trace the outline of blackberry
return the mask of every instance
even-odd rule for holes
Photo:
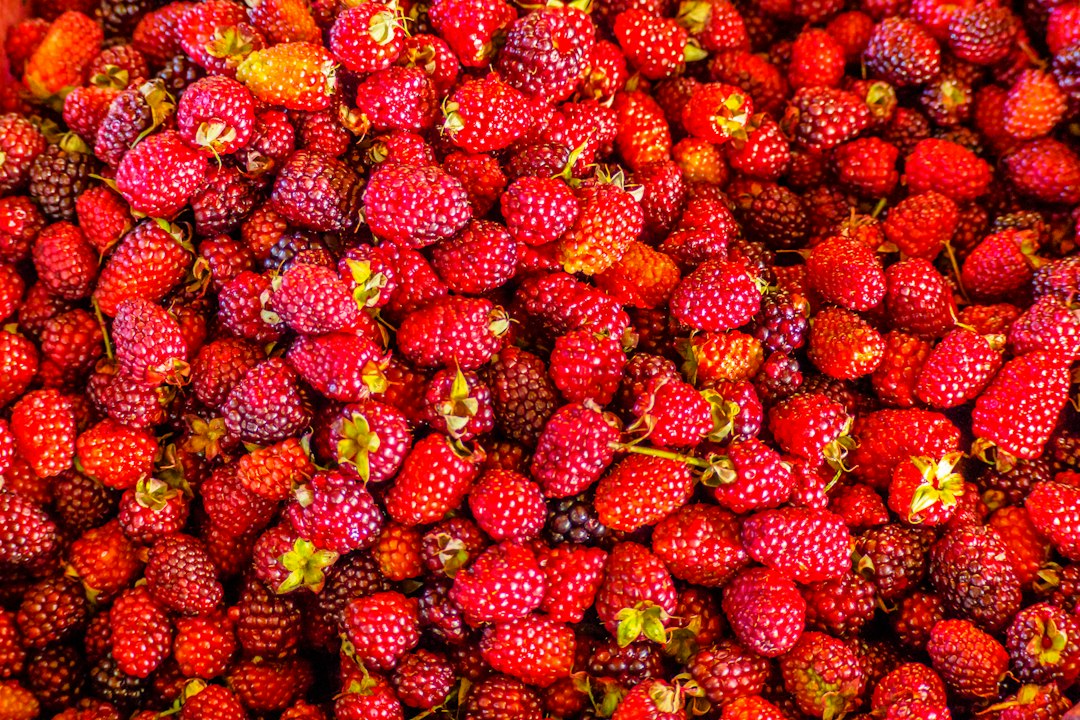
[[[110,653],[98,661],[91,670],[89,676],[91,692],[100,699],[112,704],[126,716],[130,714],[140,706],[143,697],[149,686],[149,680],[128,675],[121,670]]]
[[[394,689],[402,703],[409,707],[427,710],[442,704],[449,694],[455,681],[454,669],[443,657],[427,650],[420,649],[401,658],[391,680]]]
[[[557,175],[562,172],[568,162],[570,150],[560,143],[550,142],[543,142],[524,146],[509,158],[504,169],[510,183],[521,177],[531,176],[538,177],[549,177]]]
[[[291,155],[281,169],[275,181],[271,197],[275,210],[298,226],[324,232],[344,230],[358,225],[360,216],[362,181],[352,168],[336,158],[315,151],[299,150]]]
[[[163,83],[166,90],[175,96],[205,75],[205,71],[192,60],[182,53],[169,59],[157,73],[155,77]]]
[[[793,296],[785,290],[778,290],[762,295],[761,308],[754,320],[755,327],[753,334],[762,344],[765,350],[789,354],[805,345],[809,327],[807,302],[803,299]]]
[[[929,82],[939,74],[941,67],[941,51],[936,41],[917,23],[906,18],[890,17],[879,23],[872,33],[865,51],[865,61],[869,71],[896,86],[914,86]]]
[[[718,704],[723,704],[738,697],[758,694],[762,690],[770,672],[770,664],[768,660],[743,648],[733,640],[725,640],[700,651],[690,658],[687,669],[697,683],[701,686],[709,700]]]
[[[586,493],[575,496],[551,500],[548,504],[548,512],[544,535],[553,545],[565,542],[592,545],[607,545],[613,540],[613,532],[599,521],[590,496]]]
[[[906,528],[898,525],[888,525],[869,529],[855,540],[853,555],[855,571],[875,585],[879,599],[885,603],[897,600],[919,584],[925,578],[928,567],[927,553],[934,533]]]
[[[542,702],[536,692],[519,680],[507,676],[497,675],[484,680],[472,689],[465,704],[465,716],[471,720],[502,720],[503,718],[540,717],[542,712]]]
[[[161,0],[101,0],[98,12],[106,37],[130,37],[140,19],[146,14],[164,4]]]
[[[26,649],[22,646],[15,618],[15,613],[7,611],[0,610],[0,679],[8,679],[20,675],[25,667],[26,657]]]
[[[217,570],[200,541],[190,536],[178,533],[159,539],[150,550],[145,569],[145,578],[154,598],[172,611],[190,614],[202,614],[212,611],[222,600],[222,588],[217,579]]]
[[[245,177],[232,165],[222,165],[212,169],[202,186],[191,199],[190,203],[194,214],[196,233],[201,236],[210,236],[230,233],[239,228],[241,224],[252,212],[259,198],[256,185]]]
[[[419,614],[422,626],[429,630],[438,638],[451,645],[462,644],[468,639],[469,632],[460,609],[448,596],[453,582],[444,578],[426,584],[419,600]]]
[[[930,572],[934,587],[941,596],[948,614],[954,617],[964,617],[988,632],[996,632],[1002,629],[1019,608],[1021,600],[1020,582],[1007,557],[1007,549],[994,528],[973,524],[955,527],[935,543],[930,554]]]
[[[810,232],[810,220],[807,206],[802,197],[785,187],[777,185],[768,185],[754,195],[744,195],[738,199],[737,209],[748,235],[759,238],[770,247],[777,249],[792,249],[804,246]],[[753,267],[760,267],[760,263],[755,262]]]
[[[332,255],[324,242],[312,233],[304,231],[287,233],[281,235],[270,249],[269,255],[263,262],[264,269],[282,271],[287,269],[300,260],[307,264],[321,264],[333,267],[334,260]]]
[[[1067,470],[1076,471],[1080,470],[1080,431],[1070,429],[1063,425],[1052,436],[1047,447],[1049,460],[1055,473]]]
[[[593,650],[586,665],[586,671],[590,676],[611,678],[624,688],[629,689],[646,680],[662,676],[664,672],[663,656],[659,651],[659,647],[649,641],[635,641],[621,648],[615,640],[609,640]]]
[[[87,476],[74,470],[69,470],[62,473],[53,480],[52,488],[53,496],[52,513],[69,537],[77,537],[87,530],[102,525],[115,515],[119,497],[118,493]]]
[[[936,623],[944,618],[944,606],[940,597],[932,593],[916,591],[901,600],[896,610],[889,615],[890,623],[899,640],[911,649],[923,650],[930,637],[931,630]]]
[[[834,88],[822,87],[806,87],[798,90],[791,101],[796,112],[792,131],[796,143],[808,149],[819,150],[829,150],[854,137],[871,123],[870,111],[866,103],[850,92]]]
[[[1049,461],[1043,457],[1029,460],[1018,460],[1015,466],[1007,472],[998,472],[994,467],[988,467],[977,480],[977,484],[982,493],[983,500],[991,510],[1006,506],[1019,506],[1035,483],[1053,480]]]
[[[771,405],[795,393],[802,386],[803,379],[798,360],[786,353],[780,352],[773,352],[765,361],[753,380],[754,386],[762,402],[767,405]]]
[[[117,167],[122,157],[138,139],[139,135],[153,126],[156,107],[161,114],[169,107],[165,100],[165,88],[160,83],[156,85],[147,85],[144,89],[129,88],[119,93],[112,101],[98,129],[94,147],[94,152],[97,157],[111,167]]]
[[[292,654],[298,646],[302,637],[301,612],[297,599],[290,595],[279,595],[270,590],[260,581],[251,577],[245,585],[236,607],[237,616],[236,625],[237,638],[246,655],[250,657],[279,658]]]
[[[0,115],[0,149],[4,154],[5,160],[0,169],[0,193],[7,194],[22,187],[26,183],[32,163],[46,148],[46,141],[41,132],[25,118],[14,113]]]
[[[623,410],[630,411],[644,391],[646,386],[653,377],[660,376],[676,380],[682,379],[678,369],[674,362],[666,358],[644,352],[638,352],[630,358],[625,367],[619,389],[615,398],[615,404]]]
[[[16,618],[25,643],[28,647],[41,648],[64,640],[83,630],[89,618],[89,606],[81,583],[63,574],[38,582],[25,593]]]
[[[490,390],[498,424],[507,437],[529,447],[534,447],[544,427],[561,402],[543,360],[529,352],[513,347],[509,347],[499,353],[488,366],[485,378]]]
[[[64,645],[57,645],[32,653],[28,659],[26,672],[27,686],[35,695],[43,707],[51,711],[58,712],[71,705],[82,692],[85,681],[85,671],[81,655],[75,648]]]
[[[381,575],[377,562],[367,553],[356,553],[340,561],[326,571],[326,581],[322,592],[318,594],[309,613],[315,639],[336,647],[339,636],[343,629],[342,622],[344,609],[351,599],[387,590],[389,586],[385,578]]]
[[[90,175],[97,171],[96,163],[87,146],[77,135],[68,134],[57,144],[48,146],[43,153],[36,158],[30,169],[29,193],[38,203],[47,217],[54,221],[71,221],[75,219],[75,202],[77,197],[91,185]]]
[[[566,99],[586,65],[593,39],[593,27],[579,14],[565,12],[560,8],[549,8],[527,14],[516,20],[507,31],[497,61],[497,70],[508,84],[527,94],[540,96],[551,102]]]

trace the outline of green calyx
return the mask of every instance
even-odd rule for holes
[[[97,73],[90,78],[90,83],[94,86],[119,90],[123,90],[127,87],[130,80],[129,72],[115,65],[110,64],[105,66],[101,72]]]
[[[278,558],[281,565],[291,573],[276,589],[277,594],[284,594],[305,586],[314,592],[320,592],[325,581],[324,569],[334,564],[338,557],[338,553],[327,550],[319,550],[308,540],[300,538],[295,541],[293,549]]]
[[[345,261],[354,284],[352,295],[360,309],[374,307],[379,301],[382,289],[386,287],[389,278],[383,273],[372,272],[370,261],[349,259]]]
[[[467,564],[470,556],[467,548],[461,540],[444,533],[440,533],[435,538],[438,551],[438,557],[445,573],[449,577],[453,578],[461,568]]]
[[[135,493],[136,502],[141,506],[155,512],[162,510],[167,504],[169,500],[177,496],[179,492],[164,481],[153,477],[141,478],[136,484]]]
[[[459,113],[460,105],[455,102],[448,101],[444,103],[442,108],[445,119],[442,127],[442,131],[451,138],[464,129],[464,121]]]
[[[1055,666],[1061,663],[1064,651],[1069,641],[1068,633],[1063,628],[1059,628],[1053,619],[1043,620],[1039,617],[1035,622],[1036,633],[1029,642],[1027,648],[1028,652],[1037,659],[1041,666]]]
[[[368,481],[370,474],[370,455],[379,449],[381,442],[379,436],[371,427],[366,417],[362,413],[354,412],[350,418],[341,422],[340,437],[337,444],[338,462],[349,464],[356,468],[357,473],[364,482]]]
[[[250,35],[242,31],[235,26],[222,28],[218,28],[205,46],[206,51],[213,57],[220,59],[238,60],[249,56],[254,50]]]
[[[680,4],[676,18],[677,23],[685,29],[690,35],[698,35],[704,31],[711,15],[712,4],[704,0],[688,0]]]
[[[722,101],[712,117],[713,123],[726,135],[733,138],[746,139],[746,126],[749,119],[749,115],[746,110],[746,101],[743,95],[739,93],[733,93]]]
[[[633,608],[625,608],[619,611],[616,617],[618,624],[616,638],[620,647],[626,647],[643,635],[650,640],[661,645],[667,645],[669,638],[665,623],[672,618],[662,607],[647,603],[640,603]]]
[[[502,307],[496,307],[489,313],[489,331],[496,337],[503,337],[509,330],[512,320],[509,314]]]
[[[195,138],[197,144],[211,150],[216,154],[223,147],[235,141],[237,136],[236,130],[222,121],[214,120],[201,123],[197,130]]]
[[[954,507],[963,493],[964,483],[962,476],[953,469],[962,457],[963,453],[950,453],[937,462],[925,457],[912,457],[911,462],[923,477],[922,482],[916,490],[911,503],[909,519],[914,521],[922,513],[937,504],[947,507]]]
[[[436,409],[439,415],[445,422],[449,433],[453,438],[461,437],[470,420],[476,415],[479,409],[479,403],[477,399],[470,396],[470,389],[467,379],[458,367],[450,392],[449,397],[437,404]]]
[[[734,434],[734,423],[741,409],[738,403],[726,399],[713,389],[707,389],[700,392],[709,405],[713,426],[706,438],[714,442],[722,442]]]
[[[392,42],[396,37],[399,31],[403,30],[403,26],[396,14],[389,10],[384,10],[373,15],[369,22],[369,38],[378,45],[386,45]]]

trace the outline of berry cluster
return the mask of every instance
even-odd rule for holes
[[[1080,698],[1080,419],[1074,386],[1080,351],[1080,149],[1080,2],[1066,0],[570,0],[513,4],[504,0],[31,0],[31,17],[11,26],[3,44],[10,71],[0,90],[0,720],[600,720],[1063,720]]]

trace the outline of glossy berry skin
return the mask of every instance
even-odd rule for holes
[[[308,539],[321,548],[342,554],[369,547],[374,541],[383,525],[383,516],[371,496],[362,484],[339,473],[320,472],[315,474],[306,486],[297,490],[298,500],[286,510],[290,522],[300,535]]]
[[[973,414],[973,431],[977,437],[990,442],[1005,452],[1020,458],[1034,458],[1040,454],[1056,422],[1057,416],[1067,397],[1068,374],[1060,360],[1044,352],[1035,352],[1014,359],[1007,363],[977,400]]]
[[[153,384],[159,384],[164,381],[176,383],[179,377],[186,374],[188,349],[176,320],[161,307],[141,299],[133,298],[119,304],[113,323],[113,335],[115,340],[117,359],[123,372],[138,380]]]
[[[955,527],[942,537],[932,548],[930,572],[933,583],[940,594],[947,610],[962,616],[978,626],[992,632],[1000,630],[1021,605],[1020,584],[1001,539],[992,528],[975,525]]]
[[[274,208],[284,217],[300,226],[327,232],[345,229],[354,225],[359,219],[361,182],[354,170],[339,160],[315,150],[300,150],[290,156],[275,179],[271,198]]]
[[[743,521],[742,539],[751,557],[784,575],[803,583],[824,580],[845,574],[849,566],[848,550],[849,534],[841,518],[827,511],[804,508],[782,508],[758,513]]]
[[[451,597],[463,609],[467,623],[474,626],[489,622],[504,623],[522,618],[541,604],[546,588],[546,581],[533,552],[523,545],[512,542],[505,542],[488,549],[470,566],[455,576]]]
[[[494,669],[538,687],[548,687],[560,678],[569,675],[574,659],[575,641],[574,632],[569,626],[542,615],[530,614],[515,621],[494,624],[485,631],[480,643],[480,651],[484,659]]]
[[[1071,560],[1080,557],[1080,534],[1076,530],[1075,521],[1080,510],[1080,488],[1057,482],[1043,482],[1035,484],[1025,499],[1024,503],[1033,524],[1038,531],[1053,543],[1060,553]]]
[[[202,148],[207,155],[229,155],[246,144],[253,136],[256,121],[253,96],[243,85],[225,76],[212,76],[197,81],[185,91],[181,98],[177,111],[178,126],[181,136],[190,146]]]
[[[880,23],[871,35],[865,53],[868,69],[896,86],[917,85],[928,81],[938,74],[941,62],[940,49],[937,43],[918,23],[902,18],[888,18]]]
[[[723,603],[724,612],[728,617],[736,637],[745,648],[765,657],[778,657],[789,651],[801,637],[804,631],[807,605],[795,584],[775,571],[765,568],[753,568],[743,572],[730,582],[725,589]]]
[[[408,248],[422,248],[442,240],[449,240],[463,228],[472,216],[467,194],[459,181],[438,167],[389,166],[380,168],[370,179],[364,194],[364,209],[367,220],[375,235]]]
[[[561,179],[526,176],[514,180],[500,196],[500,208],[510,234],[520,242],[537,247],[556,240],[571,226],[579,211],[579,204],[572,190]]]
[[[862,665],[852,649],[842,641],[821,633],[807,632],[792,650],[781,658],[780,665],[785,687],[793,696],[800,709],[808,715],[827,714],[831,712],[846,712],[862,693],[866,680]]]
[[[169,655],[172,637],[171,625],[165,611],[151,596],[144,586],[126,590],[118,597],[110,611],[110,622],[112,626],[112,654],[122,672],[137,677],[148,677]]]
[[[38,236],[33,247],[34,266],[41,281],[55,294],[65,299],[76,300],[89,296],[93,290],[92,286],[98,275],[96,254],[82,231],[72,223],[60,222],[47,226]]]
[[[207,173],[207,161],[203,156],[183,143],[181,137],[177,132],[167,130],[151,136],[127,152],[121,160],[116,172],[117,189],[127,202],[135,209],[150,216],[170,218],[177,214],[195,192]]]
[[[19,454],[30,463],[35,473],[40,477],[51,477],[69,468],[74,454],[75,432],[75,420],[73,406],[70,399],[54,389],[41,389],[25,394],[11,408],[10,428]]]
[[[621,542],[613,548],[606,567],[604,581],[598,594],[595,607],[600,618],[612,636],[616,636],[620,620],[616,617],[622,609],[657,606],[670,614],[674,614],[677,597],[671,578],[663,563],[644,546],[633,542]]]
[[[400,324],[397,337],[399,348],[404,357],[418,367],[458,367],[463,370],[475,370],[485,363],[501,348],[508,323],[505,311],[485,299],[455,296],[435,301],[409,314]]]
[[[688,664],[689,672],[703,688],[709,700],[722,705],[741,697],[749,697],[759,694],[764,687],[768,676],[769,664],[765,659],[755,655],[731,640],[725,640],[710,647],[702,649],[691,657]]]
[[[330,48],[338,60],[349,70],[359,73],[372,73],[386,68],[393,64],[402,50],[405,33],[392,9],[377,3],[362,3],[339,14],[330,30]]]
[[[788,500],[794,488],[794,481],[791,471],[782,459],[779,453],[756,438],[731,442],[713,461],[716,477],[709,480],[712,495],[721,506],[738,513],[777,507]]]
[[[346,606],[344,618],[345,632],[356,651],[358,658],[371,667],[378,670],[390,670],[402,655],[416,645],[419,639],[418,611],[417,600],[406,597],[397,592],[390,591],[377,593],[353,600]]]
[[[635,454],[618,463],[599,483],[596,490],[595,505],[600,521],[608,527],[629,532],[654,524],[686,502],[693,489],[693,477],[688,466],[675,460]]]
[[[677,319],[696,329],[706,331],[721,331],[736,328],[748,322],[760,309],[761,294],[751,277],[742,265],[721,261],[710,261],[703,264],[680,282],[671,296],[671,311]]]
[[[471,489],[468,502],[473,516],[484,532],[496,541],[507,540],[526,540],[539,534],[543,527],[546,514],[543,495],[539,487],[523,475],[509,470],[493,469],[485,473]]]
[[[603,578],[607,555],[603,550],[570,543],[563,543],[537,553],[537,560],[546,577],[548,586],[540,609],[553,619],[563,622],[580,622],[584,614],[592,605]]]
[[[334,58],[327,50],[316,44],[307,42],[287,42],[254,51],[236,68],[236,79],[246,85],[258,99],[272,105],[281,105],[290,110],[317,111],[329,106],[331,98],[338,84],[334,71]]]
[[[544,97],[550,103],[566,99],[572,92],[589,59],[594,42],[595,29],[591,17],[573,6],[550,8],[527,14],[514,22],[507,31],[505,42],[498,56],[498,69],[508,83],[525,93]]]
[[[597,481],[613,459],[614,451],[611,444],[619,441],[619,432],[602,413],[580,404],[567,404],[555,411],[547,421],[539,438],[530,465],[532,476],[540,485],[547,497],[562,498],[577,495]]]
[[[987,339],[965,328],[958,327],[946,335],[930,353],[919,372],[915,393],[920,400],[935,408],[948,408],[963,404],[978,396],[1001,367],[1003,357],[990,344]]]
[[[478,472],[478,464],[483,459],[481,454],[459,454],[448,437],[432,434],[417,442],[407,456],[385,499],[386,509],[391,518],[402,525],[411,526],[440,520],[451,510],[459,505],[466,496]]]
[[[581,402],[592,400],[602,405],[609,403],[616,391],[621,371],[627,361],[619,340],[580,329],[557,338],[551,355],[549,371],[553,381],[565,399],[572,402]]]
[[[880,261],[874,252],[861,242],[840,236],[834,236],[813,247],[807,262],[807,270],[811,288],[817,291],[825,300],[855,311],[866,311],[878,305],[885,298],[885,277]]]
[[[927,648],[934,668],[941,676],[949,690],[961,697],[972,699],[994,697],[998,692],[998,685],[1008,668],[1008,653],[995,639],[965,620],[942,620],[934,626]]]
[[[615,19],[614,33],[628,61],[645,77],[656,80],[672,75],[685,65],[684,51],[688,37],[686,31],[671,19],[658,17],[644,10],[634,8],[622,13]]]
[[[644,681],[633,687],[619,705],[612,716],[612,720],[685,720],[687,716],[686,711],[678,700],[672,687],[663,680],[654,679]]]

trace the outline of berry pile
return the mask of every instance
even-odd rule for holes
[[[11,69],[0,95],[0,720],[591,720],[1063,720],[1080,710],[1080,372],[1080,146],[1080,1],[1067,0],[751,0],[574,0],[512,4],[503,0],[171,0],[32,0],[31,17],[10,27],[3,46]]]

